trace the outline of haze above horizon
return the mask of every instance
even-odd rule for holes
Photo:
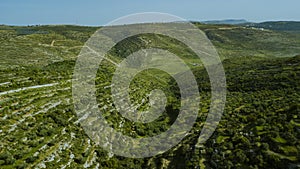
[[[100,1],[96,0],[85,1],[81,0],[74,0],[71,2],[55,0],[49,1],[29,0],[25,1],[12,0],[8,1],[0,2],[0,24],[13,25],[31,25],[64,24],[87,25],[93,26],[104,25],[113,20],[123,16],[135,13],[150,12],[159,12],[172,14],[188,20],[195,21],[221,20],[226,19],[244,19],[251,22],[276,21],[300,21],[300,11],[298,8],[300,5],[300,1],[294,0],[278,1],[264,0],[266,1],[252,0],[227,0],[229,1],[217,0],[206,1],[202,0],[191,0],[187,2],[176,0],[169,0],[161,1],[157,0],[145,1],[142,2],[137,0],[126,1],[108,0],[104,0]]]

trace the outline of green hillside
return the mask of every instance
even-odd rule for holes
[[[198,138],[209,110],[210,98],[210,85],[208,76],[200,61],[193,52],[180,42],[164,36],[147,34],[131,37],[120,42],[110,51],[109,55],[114,61],[119,62],[131,53],[143,49],[156,47],[167,50],[180,56],[192,70],[198,83],[201,99],[199,115],[194,127],[180,143],[165,153],[150,158],[140,159],[125,158],[111,154],[95,144],[85,133],[79,122],[73,107],[72,94],[72,76],[77,56],[85,42],[98,28],[94,27],[70,26],[39,26],[21,27],[0,25],[0,122],[0,168],[145,168],[293,168],[299,168],[300,161],[300,35],[287,32],[255,29],[241,26],[219,25],[207,25],[195,23],[198,28],[203,30],[215,46],[222,60],[227,80],[227,102],[221,122],[211,138],[203,145],[198,145]],[[172,125],[178,114],[180,105],[178,87],[173,78],[164,72],[156,70],[143,71],[134,78],[130,85],[130,97],[132,102],[139,106],[139,113],[149,107],[147,95],[151,90],[159,88],[164,91],[168,99],[166,109],[160,117],[151,123],[145,124],[132,122],[122,117],[117,111],[112,103],[111,92],[109,86],[115,69],[114,65],[108,62],[103,62],[100,66],[95,82],[97,89],[96,95],[98,104],[110,126],[126,135],[137,138],[156,135],[165,131]],[[175,75],[184,78],[184,74],[179,74]]]

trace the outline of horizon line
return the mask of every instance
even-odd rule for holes
[[[1,23],[0,23],[0,26],[78,26],[95,27],[101,27],[106,26],[105,24],[103,25],[85,24],[71,23],[45,23],[20,24]],[[198,21],[192,20],[188,20],[186,21],[192,23],[196,23],[209,24],[204,22],[214,22],[231,21],[245,21],[245,22],[241,24],[252,23],[256,23],[256,24],[268,22],[300,22],[300,20],[266,20],[257,22],[253,21],[249,21],[245,19],[218,19],[214,20],[206,20]],[[223,24],[226,25],[240,25],[238,24]],[[210,25],[223,25],[221,24],[217,24],[213,23]],[[176,21],[179,22],[181,21]],[[108,26],[110,26],[109,24]]]

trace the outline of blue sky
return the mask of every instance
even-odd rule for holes
[[[130,0],[53,0],[49,1],[37,0],[1,0],[0,5],[0,24],[19,25],[48,24],[68,24],[91,25],[103,25],[122,16],[134,13],[147,12],[160,12],[173,14],[188,20],[198,21],[226,19],[246,19],[246,20],[258,22],[270,20],[295,20],[300,21],[300,0],[213,0]]]

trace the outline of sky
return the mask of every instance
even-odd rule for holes
[[[158,12],[167,13],[178,16],[187,20],[196,21],[218,20],[229,19],[245,19],[252,22],[275,21],[288,21],[292,20],[296,21],[300,21],[300,0],[47,0],[0,0],[0,24],[13,25],[28,25],[63,24],[90,25],[94,26],[104,25],[120,17],[135,13],[148,12]]]

